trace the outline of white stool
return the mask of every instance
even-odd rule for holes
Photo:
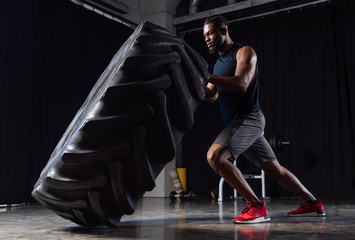
[[[243,177],[246,179],[260,179],[261,181],[262,198],[265,199],[265,175],[263,170],[261,170],[261,174],[259,175],[247,174],[243,174]],[[223,190],[224,178],[221,178],[219,184],[219,195],[218,200],[219,202],[223,201]],[[234,188],[234,199],[237,199],[237,192]],[[234,165],[236,165],[236,161],[233,161]]]

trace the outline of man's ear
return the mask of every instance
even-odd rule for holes
[[[222,35],[226,35],[228,31],[228,28],[226,26],[221,28],[221,33]]]

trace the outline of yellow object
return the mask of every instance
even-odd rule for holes
[[[182,187],[183,191],[186,192],[187,192],[187,183],[186,168],[177,168],[176,170],[180,180]]]
[[[214,200],[216,197],[217,196],[215,196],[213,191],[211,191],[211,195]]]

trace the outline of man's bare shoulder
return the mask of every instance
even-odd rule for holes
[[[237,58],[238,59],[251,59],[256,57],[257,56],[255,50],[250,46],[245,46],[241,47],[238,51],[236,56]]]

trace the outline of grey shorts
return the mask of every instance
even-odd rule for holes
[[[272,161],[277,159],[271,147],[265,138],[263,133],[265,126],[265,118],[262,111],[256,113],[244,114],[237,114],[226,128],[223,129],[214,142],[214,144],[220,144],[228,148],[233,156],[235,161],[239,155],[242,154],[250,161],[260,168],[261,164],[265,162]]]

